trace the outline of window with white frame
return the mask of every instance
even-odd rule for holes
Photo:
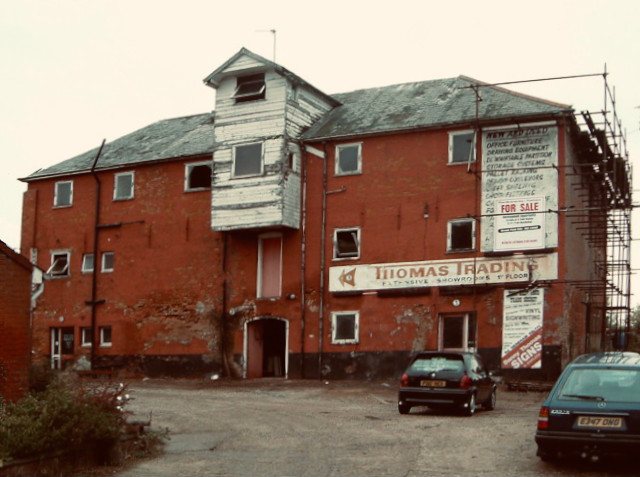
[[[343,175],[360,174],[362,171],[362,162],[361,143],[356,143],[354,144],[345,144],[336,146],[335,157],[335,175],[338,176]]]
[[[94,255],[93,253],[83,254],[82,267],[81,269],[82,273],[92,273],[94,270],[95,263],[94,259]]]
[[[252,75],[237,77],[237,85],[232,97],[235,99],[236,103],[239,103],[257,100],[265,98],[266,85],[264,72]]]
[[[54,207],[70,207],[73,202],[73,181],[60,181],[55,183],[54,196]]]
[[[70,276],[69,268],[70,262],[70,251],[51,251],[51,265],[46,274],[53,278],[61,278]]]
[[[360,256],[360,228],[356,227],[354,228],[335,229],[333,238],[334,252],[333,259],[358,259]]]
[[[104,326],[99,328],[99,342],[101,347],[112,347],[112,326]]]
[[[359,311],[341,311],[339,312],[332,312],[331,316],[332,320],[332,344],[353,344],[358,343],[359,333],[358,335],[359,321]]]
[[[470,162],[475,162],[475,134],[473,130],[467,130],[463,131],[449,132],[449,164],[458,164],[462,163],[466,164]]]
[[[262,148],[262,143],[257,143],[253,144],[234,146],[233,171],[233,177],[239,177],[260,175],[263,171]]]
[[[93,340],[92,333],[92,328],[90,327],[81,327],[80,332],[81,330],[81,346],[84,347],[91,347],[92,345]]]
[[[457,219],[455,220],[449,220],[447,224],[447,251],[451,252],[462,251],[469,251],[475,249],[475,219]]]
[[[114,192],[113,199],[114,201],[121,200],[128,200],[134,198],[134,173],[132,170],[131,172],[119,173],[114,174]]]
[[[115,258],[114,256],[114,252],[103,252],[101,258],[101,269],[102,273],[109,273],[114,271],[114,262]]]
[[[211,161],[205,161],[207,162],[202,162],[186,164],[185,169],[185,191],[197,191],[211,189],[212,169]]]

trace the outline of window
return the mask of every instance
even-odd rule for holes
[[[264,236],[259,238],[258,263],[258,282],[257,286],[258,292],[258,298],[280,297],[281,293],[282,269],[282,236]]]
[[[106,273],[113,272],[114,270],[114,253],[112,252],[103,252],[102,255],[102,262],[101,269],[102,273]]]
[[[83,257],[82,266],[82,270],[81,268],[82,273],[92,273],[94,270],[94,256],[91,252],[90,254],[84,254]]]
[[[113,200],[126,200],[134,198],[134,172],[127,172],[125,173],[119,173],[114,175],[114,193]]]
[[[349,229],[336,229],[334,232],[333,244],[334,242],[334,259],[358,259],[360,256],[360,228],[351,228]]]
[[[359,312],[355,311],[344,311],[340,312],[332,312],[332,344],[343,344],[358,343]]]
[[[101,347],[111,347],[112,345],[112,330],[111,326],[107,326],[103,327],[99,327],[99,332],[100,336],[99,338],[100,342],[99,342]]]
[[[262,173],[262,144],[258,143],[259,144],[253,144],[237,146],[234,149],[233,177],[237,177],[259,175]]]
[[[449,135],[449,163],[454,164],[473,162],[475,162],[475,135],[474,131],[469,130],[465,131],[461,131],[451,132]]]
[[[92,338],[92,328],[90,327],[81,327],[81,346],[84,347],[91,347],[93,339]]]
[[[447,251],[469,251],[475,249],[475,219],[460,219],[458,220],[450,220],[447,225]]]
[[[68,207],[72,205],[73,199],[73,181],[61,181],[55,183],[54,198],[54,207]]]
[[[336,146],[335,161],[335,175],[341,175],[360,174],[362,170],[362,166],[361,143],[356,144],[349,144]]]
[[[266,87],[264,73],[256,74],[237,78],[237,86],[232,97],[235,99],[236,103],[251,101],[265,98],[265,93]]]
[[[205,190],[211,188],[211,181],[212,169],[211,162],[203,162],[199,163],[187,164],[185,168],[185,191]]]
[[[55,251],[51,253],[51,265],[46,274],[54,278],[68,277],[70,275],[69,273],[70,251]]]

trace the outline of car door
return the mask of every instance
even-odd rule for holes
[[[473,377],[478,391],[476,397],[477,401],[482,402],[486,401],[489,397],[492,391],[492,381],[488,372],[480,356],[474,354],[471,358],[471,364],[473,372]]]

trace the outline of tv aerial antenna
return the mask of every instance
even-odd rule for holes
[[[272,34],[273,36],[273,61],[275,64],[276,60],[276,29],[270,29],[266,30],[255,30],[258,32],[267,32]]]

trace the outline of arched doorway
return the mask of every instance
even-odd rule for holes
[[[288,369],[288,355],[287,351],[288,335],[288,321],[282,318],[262,317],[245,323],[244,344],[244,361],[245,365],[244,374],[247,379],[266,377],[286,377]]]

